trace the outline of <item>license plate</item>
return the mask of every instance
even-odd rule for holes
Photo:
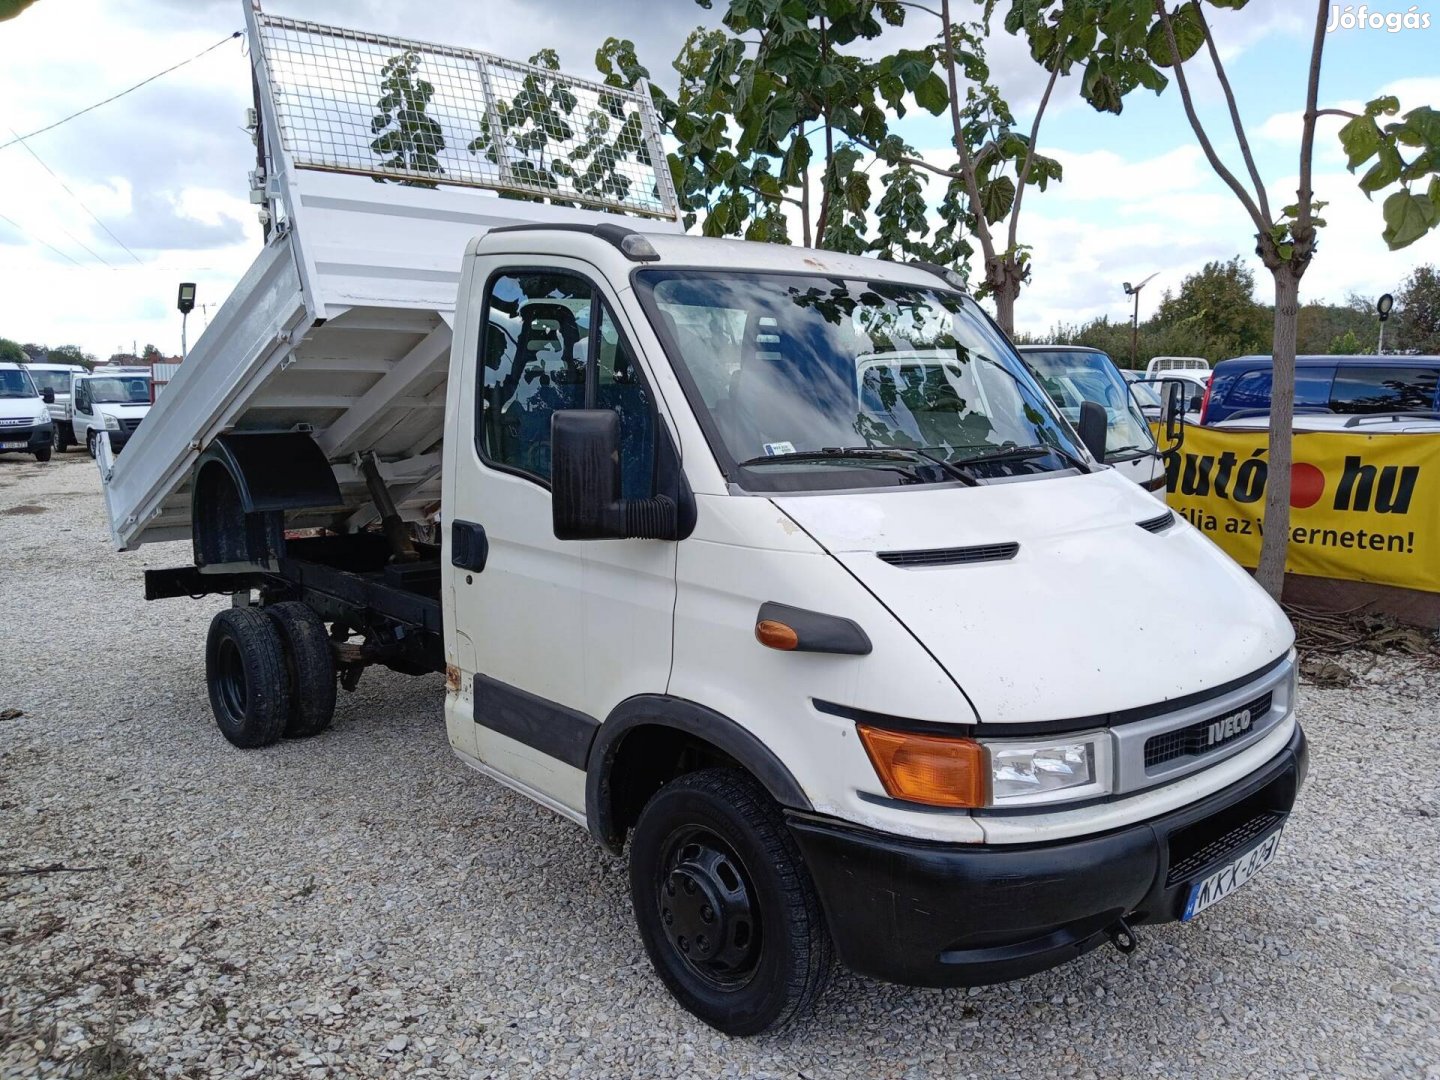
[[[0,442],[0,450],[22,450],[28,448],[28,442],[24,441],[12,441],[10,442]]]
[[[1224,899],[1246,884],[1262,869],[1272,861],[1277,851],[1281,833],[1277,830],[1229,863],[1192,886],[1182,920],[1187,922],[1207,908]]]

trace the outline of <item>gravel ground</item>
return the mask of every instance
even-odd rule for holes
[[[1300,706],[1314,747],[1311,778],[1274,862],[1255,883],[1191,926],[1141,929],[1141,949],[1128,958],[1107,947],[1063,968],[1016,983],[967,991],[912,990],[838,973],[815,1016],[782,1034],[738,1041],[715,1034],[676,1007],[653,976],[633,928],[622,863],[601,852],[581,830],[462,766],[446,746],[440,682],[372,671],[340,704],[335,726],[319,738],[247,753],[230,748],[213,727],[203,683],[202,637],[219,600],[143,602],[141,570],[189,561],[183,544],[112,553],[92,462],[74,453],[46,465],[0,456],[0,607],[8,633],[0,658],[0,708],[24,711],[0,722],[0,1075],[155,1077],[385,1075],[490,1077],[1351,1076],[1440,1077],[1440,731],[1433,672],[1410,660],[1361,660],[1362,679],[1348,690],[1302,689]]]

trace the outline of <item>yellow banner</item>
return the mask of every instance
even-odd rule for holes
[[[1295,573],[1384,584],[1440,593],[1440,435],[1380,435],[1323,432],[1294,435],[1288,570]],[[1267,433],[1227,431],[1186,425],[1183,446],[1165,454],[1168,503],[1241,564],[1253,568],[1258,564],[1268,469]]]

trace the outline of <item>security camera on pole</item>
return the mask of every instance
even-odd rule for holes
[[[188,355],[186,336],[188,314],[195,308],[196,287],[195,283],[180,283],[177,298],[177,308],[182,315],[182,362]]]
[[[1125,294],[1134,297],[1134,306],[1132,318],[1132,335],[1131,368],[1138,368],[1138,309],[1140,293],[1144,286],[1160,273],[1155,272],[1134,286],[1129,282],[1123,283]]]

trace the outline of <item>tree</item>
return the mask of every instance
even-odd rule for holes
[[[63,345],[49,349],[48,354],[48,363],[70,364],[91,367],[96,365],[96,357],[92,354],[85,353],[77,345]]]
[[[1164,293],[1154,320],[1160,327],[1188,325],[1200,331],[1216,351],[1230,356],[1264,351],[1268,344],[1267,321],[1270,313],[1255,300],[1255,275],[1236,256],[1226,262],[1214,261],[1206,263],[1202,270],[1184,278],[1178,294]]]
[[[143,362],[148,363],[162,359],[163,355],[157,347],[151,343],[147,343],[142,349],[141,358]]]
[[[1272,339],[1273,386],[1268,445],[1268,476],[1258,580],[1277,600],[1281,595],[1288,546],[1294,389],[1300,282],[1315,253],[1324,203],[1316,200],[1312,182],[1316,126],[1319,116],[1338,114],[1351,118],[1340,133],[1352,170],[1375,156],[1379,161],[1359,182],[1366,195],[1400,185],[1384,203],[1384,237],[1393,249],[1412,243],[1440,219],[1440,113],[1423,107],[1381,127],[1379,117],[1399,114],[1399,103],[1392,97],[1376,98],[1361,113],[1319,108],[1318,95],[1330,0],[1317,0],[1298,152],[1299,185],[1295,201],[1274,212],[1251,150],[1236,98],[1200,0],[1186,0],[1172,8],[1161,0],[986,0],[987,12],[1007,2],[1006,30],[1027,36],[1034,56],[1045,56],[1061,34],[1086,46],[1081,94],[1095,109],[1120,114],[1125,96],[1141,86],[1162,93],[1173,75],[1187,121],[1213,171],[1235,195],[1255,228],[1258,255],[1274,280],[1275,302]],[[1198,114],[1186,64],[1203,50],[1213,70],[1248,179],[1244,181],[1221,160],[1211,134]],[[1212,8],[1243,9],[1247,0],[1207,0]],[[1430,182],[1425,196],[1415,195],[1411,187],[1428,177]],[[1401,147],[1419,149],[1407,162]]]
[[[603,203],[622,202],[630,195],[632,180],[620,166],[632,160],[649,169],[652,161],[641,112],[618,95],[603,93],[593,107],[584,104],[561,74],[557,51],[547,48],[529,58],[530,65],[538,70],[527,73],[512,101],[495,101],[493,115],[482,121],[480,133],[467,145],[471,154],[483,154],[506,178],[529,190],[503,192],[503,197],[572,207],[577,202]]]
[[[1440,276],[1433,265],[1425,264],[1415,268],[1402,284],[1396,296],[1395,317],[1398,322],[1395,337],[1396,348],[1426,354],[1440,353]]]
[[[29,357],[19,343],[7,338],[0,338],[0,361],[14,363],[24,363],[29,361]]]
[[[1364,346],[1353,330],[1347,330],[1344,334],[1332,339],[1327,352],[1333,355],[1365,355],[1371,353],[1371,349]]]
[[[694,31],[673,63],[681,78],[674,101],[652,88],[660,114],[680,146],[670,161],[689,225],[698,219],[705,234],[786,243],[791,239],[786,206],[798,216],[802,244],[835,250],[876,253],[883,257],[916,256],[950,265],[968,254],[962,239],[950,235],[940,247],[925,242],[930,230],[923,181],[910,164],[892,161],[880,179],[885,191],[876,204],[867,150],[885,141],[889,129],[878,91],[894,82],[896,98],[907,93],[937,116],[945,107],[945,86],[925,63],[894,67],[892,57],[875,63],[846,49],[878,38],[886,27],[903,25],[906,11],[898,0],[731,0],[719,28]],[[602,71],[622,70],[625,50],[633,62],[633,45],[611,39],[596,60]],[[635,63],[627,78],[644,71]]]
[[[953,19],[949,0],[941,0],[939,11],[911,3],[940,21],[939,41],[923,54],[907,49],[880,63],[881,87],[891,108],[897,108],[902,79],[895,77],[924,56],[944,72],[944,101],[948,108],[957,163],[944,169],[917,157],[893,135],[877,152],[893,164],[920,168],[947,178],[950,183],[940,212],[948,230],[954,231],[960,218],[981,244],[985,276],[980,294],[994,298],[998,322],[1008,335],[1014,333],[1014,305],[1022,287],[1030,278],[1029,248],[1018,240],[1019,215],[1028,183],[1042,190],[1062,176],[1061,163],[1035,151],[1041,123],[1059,75],[1069,71],[1076,57],[1083,54],[1083,42],[1058,34],[1035,50],[1035,57],[1050,73],[1028,135],[1017,128],[1011,109],[991,80],[983,44],[987,23],[962,23]],[[967,84],[964,103],[959,92],[962,73]],[[916,100],[930,83],[927,79],[916,92]]]
[[[434,92],[433,84],[417,76],[421,61],[416,50],[407,50],[388,59],[381,71],[381,95],[376,104],[377,113],[371,120],[372,151],[382,159],[379,168],[403,172],[444,174],[437,155],[447,145],[440,125],[426,114],[426,110]],[[435,182],[412,179],[393,181],[406,186],[436,188]],[[385,178],[375,177],[377,182],[385,182]]]

